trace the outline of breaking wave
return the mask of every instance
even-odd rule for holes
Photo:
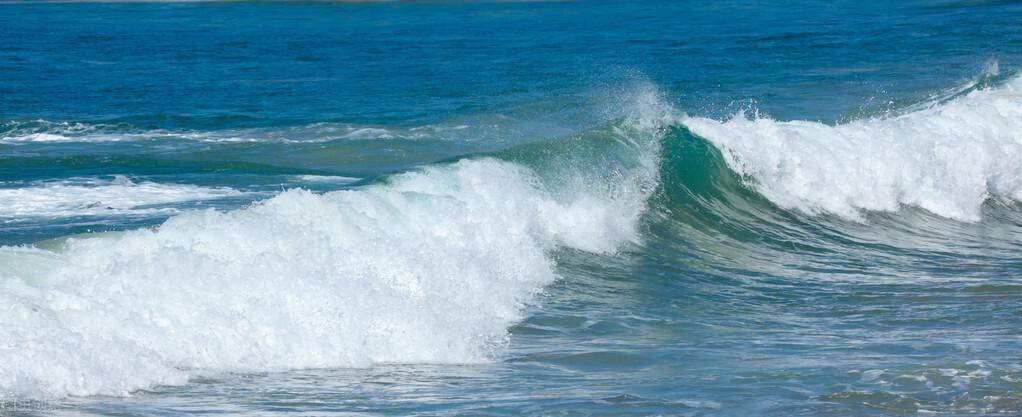
[[[204,371],[256,371],[328,367],[359,367],[382,363],[470,363],[494,359],[508,339],[508,331],[543,288],[558,277],[553,252],[565,249],[613,255],[667,229],[689,245],[687,250],[775,269],[778,251],[762,249],[772,244],[789,251],[794,241],[820,255],[820,262],[834,262],[834,254],[875,255],[876,245],[856,246],[855,229],[796,223],[824,216],[868,228],[869,212],[901,213],[903,207],[915,207],[950,220],[981,222],[988,201],[1022,202],[1022,78],[1010,78],[995,86],[978,87],[912,112],[835,124],[737,116],[723,122],[674,112],[651,86],[631,95],[622,115],[578,135],[431,165],[347,190],[319,194],[295,189],[237,211],[191,211],[171,218],[157,228],[69,239],[54,251],[31,247],[0,247],[0,365],[0,398],[47,398],[71,395],[122,394],[154,385],[179,384]],[[159,184],[114,182],[75,190],[75,205],[104,187],[129,187],[133,198],[144,198],[146,186],[168,194]],[[185,194],[214,196],[233,191],[198,187]],[[24,189],[38,193],[71,184],[40,184]],[[51,211],[79,212],[58,198]],[[105,207],[134,207],[139,202],[110,200]],[[833,238],[814,239],[812,233],[833,233]]]
[[[615,125],[604,149],[614,155],[603,168],[561,159],[562,175],[552,182],[527,164],[487,157],[476,157],[399,174],[357,189],[318,194],[292,189],[245,209],[227,212],[210,210],[181,213],[156,228],[88,238],[71,238],[57,252],[31,247],[0,247],[0,363],[0,396],[7,398],[49,398],[69,395],[122,394],[153,385],[182,383],[202,371],[251,371],[327,367],[358,367],[381,363],[469,363],[489,360],[507,340],[508,327],[522,318],[523,309],[556,275],[550,252],[560,247],[606,254],[640,241],[639,221],[657,179],[660,126],[662,103],[647,90],[634,100],[634,113]],[[609,167],[615,175],[601,175]]]

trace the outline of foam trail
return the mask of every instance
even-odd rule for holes
[[[31,186],[16,188],[0,188],[0,219],[9,220],[89,216],[103,216],[175,211],[171,208],[158,206],[184,202],[210,200],[245,195],[240,191],[228,188],[215,188],[184,184],[163,184],[146,181],[134,182],[123,176],[117,176],[112,180],[85,178],[35,183]]]
[[[508,326],[522,319],[523,307],[556,276],[549,252],[558,246],[597,252],[613,252],[625,243],[639,240],[638,221],[657,176],[658,131],[637,123],[620,131],[643,138],[635,156],[640,161],[615,180],[565,194],[549,190],[531,168],[498,159],[472,159],[398,175],[385,183],[320,195],[293,189],[246,209],[229,212],[206,211],[185,213],[170,219],[155,230],[137,230],[110,237],[69,240],[60,252],[21,247],[0,248],[0,390],[0,398],[48,398],[69,395],[122,394],[157,384],[181,384],[197,371],[261,371],[297,368],[366,366],[379,363],[468,363],[488,360],[506,340]]]
[[[356,182],[361,180],[361,178],[338,176],[312,175],[299,175],[291,177],[296,181],[310,183],[324,183],[347,184]]]
[[[471,140],[493,135],[498,129],[494,126],[438,125],[427,125],[404,129],[329,122],[322,122],[290,127],[248,128],[203,131],[193,130],[140,129],[129,125],[93,124],[73,122],[58,122],[43,120],[0,122],[0,145],[27,145],[45,143],[90,143],[168,141],[208,143],[317,143],[341,140],[381,140],[388,139],[409,140],[440,139]]]
[[[694,133],[709,140],[722,151],[732,169],[749,178],[756,189],[779,206],[812,214],[827,213],[859,220],[863,211],[896,211],[903,205],[919,207],[941,216],[964,221],[979,221],[982,203],[989,199],[1022,201],[1022,77],[1015,77],[998,87],[973,91],[943,103],[902,115],[859,120],[837,125],[803,121],[778,121],[766,118],[748,119],[742,114],[724,122],[698,117],[687,117],[682,121]]]

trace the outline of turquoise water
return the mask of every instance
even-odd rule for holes
[[[1011,2],[859,2],[742,2],[720,5],[679,2],[307,3],[0,3],[0,286],[0,415],[801,415],[1022,414],[1022,24],[1022,5]]]

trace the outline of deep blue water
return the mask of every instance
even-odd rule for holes
[[[1022,414],[1022,133],[1022,3],[996,1],[721,2],[625,2],[336,3],[332,2],[0,3],[0,297],[0,414],[33,415],[788,415]]]

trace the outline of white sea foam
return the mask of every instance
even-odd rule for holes
[[[118,176],[111,180],[89,178],[31,183],[28,187],[0,188],[0,220],[118,215],[129,214],[143,214],[157,211],[174,212],[168,205],[181,202],[211,200],[220,198],[241,196],[246,193],[229,188],[204,187],[186,184],[166,184],[147,181],[134,182],[124,176]]]
[[[44,398],[69,395],[122,394],[155,384],[181,384],[196,372],[367,366],[380,363],[469,363],[488,360],[507,339],[507,327],[522,318],[523,307],[556,276],[550,251],[560,246],[596,252],[613,252],[623,244],[639,240],[638,222],[657,174],[657,132],[639,118],[621,132],[646,138],[636,148],[637,164],[621,168],[628,172],[607,184],[564,178],[566,184],[579,184],[567,194],[546,186],[535,172],[522,165],[488,158],[463,161],[393,176],[388,182],[324,194],[292,189],[251,207],[231,212],[199,211],[174,216],[156,230],[137,230],[114,236],[69,240],[59,252],[23,247],[0,247],[0,398]]]
[[[750,179],[756,189],[779,206],[809,213],[830,213],[852,219],[860,219],[863,211],[895,211],[902,205],[915,206],[945,217],[966,221],[980,220],[981,205],[989,198],[1022,201],[1022,78],[1017,77],[995,88],[976,90],[948,101],[902,115],[859,120],[836,125],[804,121],[778,121],[766,118],[747,118],[743,113],[725,122],[690,116],[683,121],[692,132],[707,139],[721,149],[731,168]]]

